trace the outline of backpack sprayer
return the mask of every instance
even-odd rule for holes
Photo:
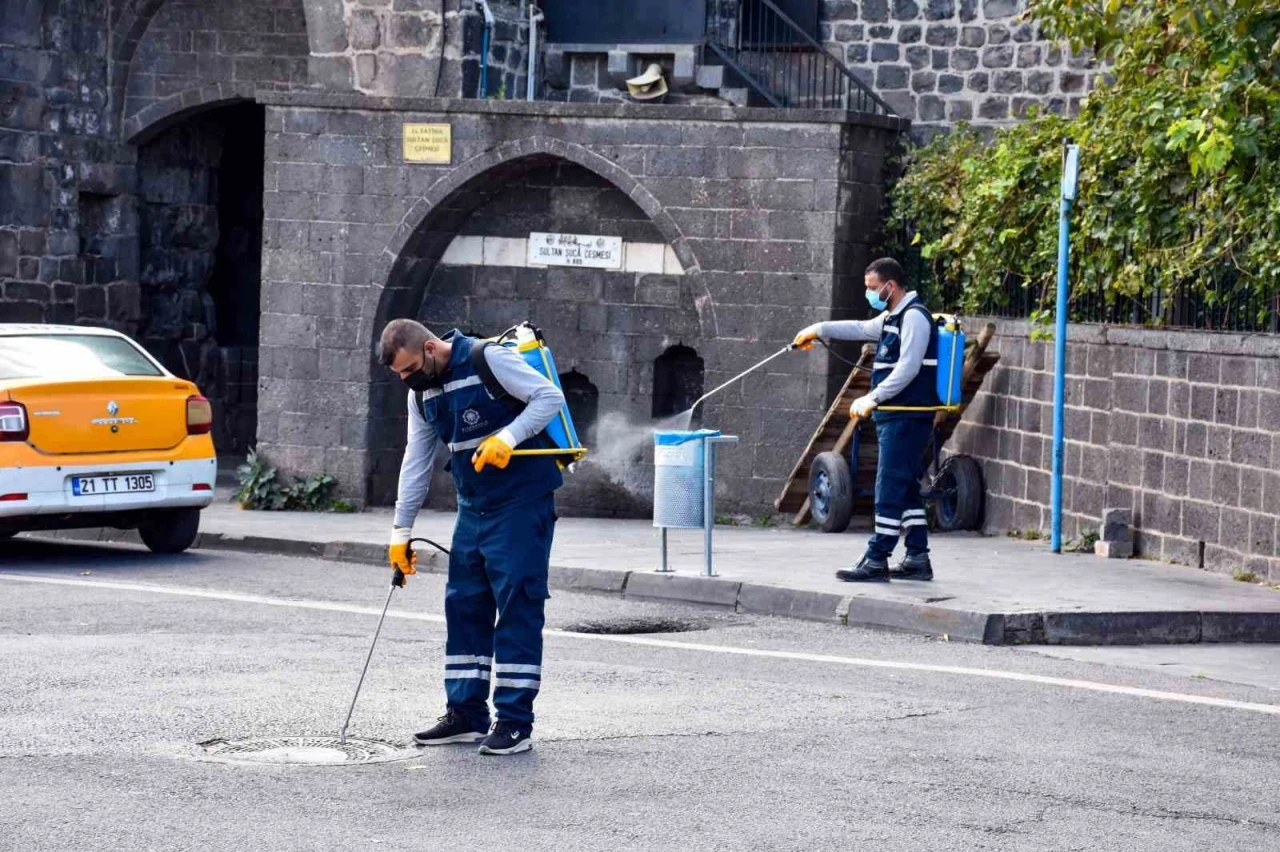
[[[496,344],[515,348],[528,365],[563,391],[554,357],[540,329],[526,321],[504,332],[493,340]],[[545,428],[544,433],[555,447],[540,449],[515,449],[512,456],[552,455],[557,457],[557,463],[562,467],[570,466],[587,455],[588,449],[581,445],[567,402]]]

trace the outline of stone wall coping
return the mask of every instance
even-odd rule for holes
[[[1280,358],[1280,335],[1264,333],[1232,332],[1186,329],[1157,329],[1132,326],[1068,323],[1068,343],[1077,343],[1118,345],[1157,350]],[[1032,328],[1030,320],[985,316],[973,316],[965,319],[970,329],[976,329],[988,322],[995,323],[997,336],[1029,338]]]
[[[882,116],[836,109],[748,108],[708,106],[618,103],[573,103],[542,101],[388,97],[366,95],[357,93],[275,92],[259,91],[254,98],[260,103],[276,106],[383,111],[497,115],[527,115],[554,118],[601,118],[759,123],[801,123],[853,125],[904,133],[910,126],[910,121],[894,116]]]

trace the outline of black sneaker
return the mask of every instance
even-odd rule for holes
[[[864,556],[852,570],[840,570],[836,572],[837,579],[848,582],[888,582],[890,578],[887,561],[868,556]]]
[[[532,748],[531,729],[523,724],[511,722],[497,721],[491,731],[480,746],[479,753],[483,755],[508,755],[530,750]]]
[[[896,565],[890,569],[890,576],[894,579],[925,581],[930,581],[934,578],[930,560],[927,554],[907,555]]]
[[[486,737],[486,726],[477,727],[458,710],[449,708],[444,716],[439,717],[438,724],[427,730],[414,734],[413,739],[416,745],[428,746],[461,743],[470,744],[480,742]]]

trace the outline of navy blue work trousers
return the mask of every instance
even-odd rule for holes
[[[910,556],[928,554],[928,525],[920,487],[920,479],[924,472],[925,452],[933,433],[933,419],[931,415],[927,418],[898,418],[876,421],[879,455],[875,487],[875,532],[869,542],[867,553],[870,557],[887,560],[895,548],[900,536],[905,537],[905,549]]]
[[[548,565],[556,518],[552,493],[536,499],[484,514],[460,509],[453,536],[445,598],[446,626],[445,688],[449,707],[460,711],[479,728],[488,726],[490,686],[498,720],[531,725],[534,719],[533,702],[540,689],[545,601],[548,597]]]

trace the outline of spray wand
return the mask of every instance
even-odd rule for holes
[[[406,576],[397,566],[394,572],[390,587],[359,680],[340,733],[340,741],[345,744],[347,730],[376,646],[389,605],[396,589],[404,587]],[[449,556],[450,551],[433,541],[423,538],[411,538],[409,542],[406,557],[412,565],[413,561],[412,544],[416,542],[424,542]]]

